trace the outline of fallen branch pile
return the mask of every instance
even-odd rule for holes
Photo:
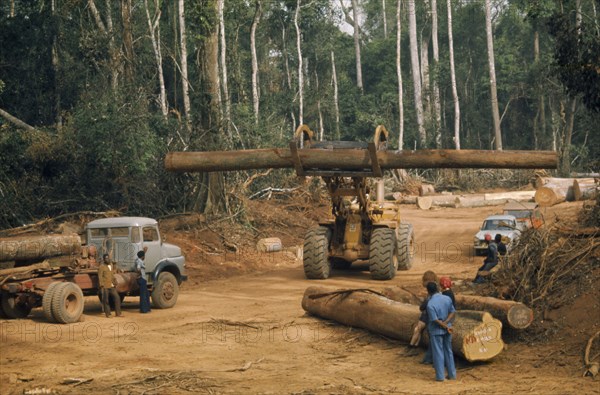
[[[558,231],[554,228],[543,228],[538,230],[532,229],[524,232],[508,257],[500,269],[494,276],[494,285],[500,293],[516,301],[522,302],[539,312],[560,307],[575,297],[589,289],[583,282],[591,280],[589,275],[595,267],[600,267],[600,228],[595,228],[595,232],[586,233],[584,238],[575,232],[571,233]]]

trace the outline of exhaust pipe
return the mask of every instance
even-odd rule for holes
[[[385,200],[384,194],[385,194],[384,186],[384,182],[383,179],[379,179],[381,180],[377,180],[376,191],[376,199],[377,203],[383,203]]]

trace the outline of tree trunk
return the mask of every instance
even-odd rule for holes
[[[121,0],[121,12],[123,31],[123,46],[125,54],[125,75],[126,79],[130,84],[134,81],[135,69],[135,55],[133,45],[133,36],[131,18],[131,0]]]
[[[499,114],[497,93],[495,65],[492,27],[491,4],[491,0],[485,0],[486,26],[488,56],[490,83],[490,92],[492,113],[494,125],[494,131],[495,145],[497,150],[502,150],[503,148],[501,131],[500,126],[500,118]]]
[[[55,121],[57,130],[62,129],[61,88],[60,60],[58,50],[58,38],[61,30],[60,23],[60,18],[56,18],[56,0],[51,0],[51,10],[53,17],[57,20],[58,25],[53,34],[51,53],[51,60],[53,75],[54,101]]]
[[[259,93],[259,84],[258,65],[256,49],[256,30],[261,18],[262,10],[261,4],[260,0],[256,0],[255,7],[255,12],[254,17],[251,28],[251,34],[250,41],[251,45],[252,67],[252,82],[253,102],[255,125],[258,125],[259,121],[259,104],[260,100]]]
[[[335,136],[335,140],[339,140],[341,138],[340,133],[340,115],[339,108],[338,87],[336,67],[334,51],[331,51],[332,76],[333,90],[334,90],[333,94],[335,117],[335,125],[336,129]]]
[[[422,210],[429,210],[432,206],[432,198],[428,196],[418,196],[416,199],[416,203],[418,208]]]
[[[557,154],[551,151],[507,151],[503,152],[480,150],[420,150],[416,151],[377,151],[378,163],[382,169],[403,168],[548,168],[557,168]],[[165,166],[167,170],[180,172],[193,171],[207,172],[216,171],[234,171],[248,169],[275,168],[295,168],[294,160],[289,149],[275,148],[235,151],[171,152],[166,155]],[[368,150],[335,150],[311,148],[297,150],[300,160],[305,168],[356,170],[372,167]]]
[[[583,200],[595,199],[598,193],[599,184],[595,180],[589,181],[583,181],[586,179],[579,180],[575,179],[573,183],[573,188],[574,200],[578,201]]]
[[[457,87],[455,70],[454,57],[453,39],[452,16],[452,11],[451,0],[447,0],[448,28],[449,50],[451,80],[451,82],[455,116],[454,123],[454,142],[456,150],[460,150],[460,108]]]
[[[384,35],[384,39],[387,39],[388,33],[387,28],[387,24],[386,5],[386,0],[382,0],[382,15],[383,25]]]
[[[524,201],[524,202],[533,200],[535,195],[535,191],[514,191],[510,192],[488,193],[484,193],[484,200],[505,200]]]
[[[154,5],[154,16],[151,18],[149,10],[148,1],[144,0],[145,11],[152,45],[155,58],[159,83],[159,106],[164,119],[168,117],[168,109],[164,76],[162,61],[161,37],[160,34],[160,19],[161,15],[160,4],[158,0],[155,0]]]
[[[419,195],[422,196],[426,196],[431,195],[435,193],[435,189],[434,185],[428,184],[421,184],[419,187]]]
[[[434,115],[433,117],[436,148],[442,148],[441,119],[441,108],[438,78],[437,74],[433,79],[433,109]],[[433,58],[434,70],[438,71],[439,59],[438,28],[437,0],[431,0],[432,20],[432,40]]]
[[[1,109],[0,110],[0,116],[10,122],[14,125],[25,130],[32,131],[36,130],[34,127],[19,119],[7,112]]]
[[[549,207],[562,202],[567,201],[574,201],[573,186],[569,186],[550,184],[546,184],[546,185],[537,189],[535,195],[535,202],[541,207]]]
[[[358,5],[356,0],[351,0],[352,7],[353,11],[353,21],[354,33],[353,33],[355,49],[356,68],[357,76],[357,86],[361,93],[364,91],[362,75],[361,57],[360,38],[359,24],[358,11]]]
[[[226,132],[231,141],[232,139],[230,130],[231,114],[231,101],[229,96],[227,62],[227,51],[226,36],[224,18],[224,4],[225,0],[218,0],[217,8],[218,6],[219,27],[220,49],[220,59],[221,81],[221,85],[223,92],[222,100],[224,109],[224,120],[223,124]],[[240,142],[243,146],[243,142],[240,137]]]
[[[564,187],[572,187],[575,181],[586,184],[595,182],[595,179],[593,177],[575,178],[567,178],[545,177],[536,177],[534,183],[535,189],[540,188],[549,184]]]
[[[462,310],[483,311],[487,312],[507,325],[514,329],[525,329],[531,325],[534,317],[533,310],[522,303],[508,300],[503,300],[491,297],[470,295],[455,294],[456,310]],[[403,303],[418,305],[423,301],[426,295],[424,293],[417,295],[397,286],[386,288],[381,292],[389,299]]]
[[[305,292],[302,302],[303,309],[313,315],[336,321],[345,325],[366,329],[385,336],[409,342],[413,333],[413,327],[419,319],[420,313],[418,306],[396,302],[380,295],[364,290],[334,291],[330,288],[320,287],[308,287]],[[457,312],[453,325],[452,344],[453,352],[471,362],[489,360],[500,354],[503,350],[504,346],[501,336],[502,324],[488,313],[471,311]],[[425,342],[429,341],[425,336]]]
[[[303,118],[303,111],[304,89],[303,59],[301,45],[301,33],[298,21],[299,17],[300,10],[301,4],[301,0],[297,0],[296,10],[294,16],[294,23],[296,31],[296,38],[298,61],[298,86],[299,108],[299,124],[301,125],[304,123]]]
[[[79,255],[81,250],[81,238],[77,235],[48,235],[44,236],[29,236],[10,238],[0,238],[0,262],[5,261],[25,261],[40,260],[53,257],[67,255]]]
[[[571,144],[574,127],[574,121],[577,104],[577,98],[572,98],[570,104],[567,108],[567,122],[564,137],[562,144],[561,163],[560,171],[562,175],[568,175],[571,170]]]
[[[430,126],[432,122],[432,113],[430,84],[429,65],[429,48],[430,34],[428,30],[426,33],[421,32],[420,59],[421,82],[423,103],[424,123],[425,125]]]
[[[408,0],[409,28],[410,47],[411,55],[411,64],[414,89],[414,100],[417,123],[420,146],[425,148],[426,142],[426,133],[423,121],[423,108],[420,75],[420,69],[418,52],[416,19],[415,0]]]
[[[480,207],[495,206],[507,203],[507,199],[492,199],[488,200],[484,197],[470,196],[459,196],[455,198],[455,208],[473,208]]]
[[[180,43],[181,57],[180,61],[181,65],[182,85],[182,91],[186,126],[188,134],[188,142],[191,135],[192,123],[191,117],[192,117],[190,97],[189,96],[189,85],[187,59],[187,38],[185,24],[185,0],[178,0],[178,17],[179,23]]]
[[[397,33],[396,40],[396,70],[398,81],[398,107],[399,117],[398,121],[399,125],[399,130],[398,151],[402,151],[404,142],[404,118],[403,95],[403,85],[401,67],[401,35],[402,31],[401,26],[401,12],[402,0],[398,0],[397,8],[396,13]]]

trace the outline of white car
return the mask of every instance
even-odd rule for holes
[[[493,240],[497,234],[500,234],[507,247],[507,250],[510,250],[512,244],[520,235],[523,225],[517,221],[516,217],[512,215],[493,215],[486,218],[483,223],[479,232],[475,235],[474,242],[475,255],[485,254],[487,250],[487,244],[485,241],[485,235],[489,233]]]

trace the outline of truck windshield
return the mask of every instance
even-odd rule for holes
[[[113,228],[109,228],[91,229],[90,232],[92,238],[104,238],[108,236],[119,238],[124,238],[122,237],[129,238],[129,227],[115,227]]]

